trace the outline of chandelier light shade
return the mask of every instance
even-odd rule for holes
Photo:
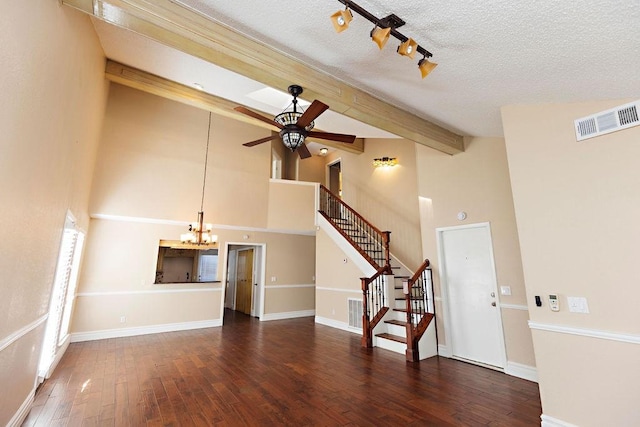
[[[204,213],[203,209],[205,193],[208,158],[212,113],[209,111],[209,115],[206,150],[205,153],[204,172],[201,202],[201,206],[197,216],[197,221],[190,224],[189,227],[188,232],[181,234],[180,239],[182,243],[197,245],[214,245],[217,241],[218,237],[212,233],[213,226],[209,223],[204,223]]]
[[[350,0],[337,0],[344,5],[347,9],[336,12],[330,16],[335,29],[339,33],[346,29],[353,18],[352,11],[363,17],[375,25],[374,29],[369,33],[371,38],[382,51],[391,36],[401,41],[396,51],[401,55],[414,59],[416,53],[420,53],[424,57],[418,64],[423,79],[435,68],[435,64],[426,60],[434,55],[421,46],[412,38],[406,37],[397,30],[404,25],[405,21],[396,15],[391,14],[383,18],[378,18],[357,4]]]
[[[429,62],[427,58],[424,58],[419,61],[418,66],[421,73],[421,75],[423,79],[428,75],[432,72],[431,71],[439,64],[433,62]]]
[[[398,164],[397,159],[398,158],[390,157],[382,157],[380,158],[374,158],[373,163],[374,167],[392,167]]]
[[[345,30],[349,27],[349,23],[353,20],[353,16],[350,10],[347,7],[346,9],[338,11],[331,15],[331,19],[334,26],[335,32],[339,33]]]
[[[298,111],[298,103],[297,98],[294,97],[292,110],[285,111],[277,115],[273,120],[283,126],[279,133],[280,136],[284,145],[292,151],[303,145],[308,132],[314,128],[314,122],[312,121],[303,129],[296,125],[299,119],[304,113],[304,111]]]

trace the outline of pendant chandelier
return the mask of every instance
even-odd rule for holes
[[[212,224],[204,222],[204,214],[203,209],[205,193],[208,158],[212,113],[209,111],[209,116],[207,138],[206,150],[205,154],[204,173],[202,191],[201,206],[197,216],[197,221],[190,224],[189,227],[188,232],[181,234],[181,243],[199,245],[214,245],[217,241],[217,236],[212,234],[213,225]]]

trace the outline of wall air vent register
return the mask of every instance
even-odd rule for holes
[[[575,128],[577,141],[580,141],[624,129],[640,125],[639,113],[640,111],[640,101],[631,103],[575,120]]]

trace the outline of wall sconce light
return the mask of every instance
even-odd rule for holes
[[[325,156],[327,155],[329,150],[327,149],[329,148],[324,147],[322,148],[320,148],[319,153],[321,156]]]
[[[398,164],[397,159],[398,158],[387,157],[383,157],[381,158],[374,158],[373,163],[374,167],[392,167]]]
[[[345,30],[349,27],[349,23],[353,20],[353,16],[351,12],[348,7],[344,10],[340,10],[331,15],[331,19],[333,23],[335,31],[339,33]]]
[[[414,40],[398,32],[397,29],[404,25],[406,22],[394,14],[391,14],[383,18],[378,18],[357,4],[350,0],[337,0],[341,3],[345,5],[346,9],[338,11],[331,15],[331,19],[335,29],[339,33],[347,29],[353,17],[352,10],[375,25],[370,34],[371,39],[375,42],[378,47],[382,50],[388,41],[391,35],[401,42],[396,51],[401,55],[414,59],[417,51],[423,55],[423,59],[419,61],[418,65],[423,79],[434,69],[437,64],[427,61],[427,59],[433,56],[431,52],[427,51]]]

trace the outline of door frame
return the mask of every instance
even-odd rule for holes
[[[457,226],[439,227],[435,229],[436,237],[440,286],[442,294],[442,304],[444,329],[446,342],[448,347],[447,352],[449,357],[496,370],[504,371],[507,365],[506,348],[502,315],[498,289],[497,277],[493,247],[493,243],[490,222],[482,222]],[[450,326],[452,322],[451,317],[451,311],[449,295],[449,287],[446,278],[445,258],[443,238],[443,232],[467,229],[473,228],[483,228],[488,230],[489,256],[492,267],[491,270],[493,288],[491,292],[495,292],[498,312],[498,321],[499,349],[501,365],[498,367],[480,362],[461,358],[455,356],[454,343]]]
[[[266,243],[260,243],[241,241],[243,242],[234,242],[230,241],[225,243],[224,252],[224,267],[222,281],[221,316],[223,323],[227,288],[226,284],[228,279],[228,266],[229,250],[230,246],[239,246],[250,247],[254,249],[254,254],[253,269],[257,285],[253,292],[251,316],[260,318],[262,320],[264,313],[265,287],[266,263]],[[232,301],[235,310],[235,299],[237,290],[236,286]]]
[[[341,157],[339,157],[326,164],[325,169],[325,187],[331,191],[334,191],[331,187],[331,168],[334,164],[340,163],[340,174],[342,174],[342,161]],[[335,195],[342,199],[342,194],[337,194]]]

